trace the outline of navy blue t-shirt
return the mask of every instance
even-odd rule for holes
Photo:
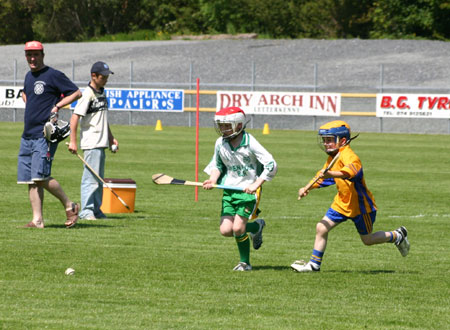
[[[62,95],[67,96],[77,91],[78,87],[63,73],[50,67],[46,66],[42,70],[35,72],[30,71],[26,74],[24,84],[24,92],[26,96],[26,105],[24,119],[24,129],[22,137],[26,139],[34,139],[43,137],[43,127],[50,117],[52,108],[61,99]]]

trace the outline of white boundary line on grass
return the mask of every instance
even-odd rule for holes
[[[450,214],[419,214],[415,215],[391,215],[387,217],[389,218],[417,218],[434,217],[450,217]]]

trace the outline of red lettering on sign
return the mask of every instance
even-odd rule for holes
[[[240,102],[242,95],[238,94],[232,94],[233,106],[235,106],[240,107],[241,105],[241,100]]]
[[[327,104],[328,106],[327,110],[329,111],[331,106],[331,110],[335,113],[336,113],[336,107],[337,101],[337,97],[334,97],[334,102],[331,96],[327,96],[327,102],[328,100]]]
[[[319,105],[323,105],[319,97],[315,95],[311,95],[310,98],[310,107],[314,109],[318,109],[317,103],[319,103]]]
[[[391,107],[392,99],[392,97],[388,96],[383,96],[381,102],[381,108],[387,108]]]
[[[292,98],[292,106],[297,106],[302,107],[303,103],[303,96],[301,95],[293,95]]]
[[[336,105],[337,101],[335,96],[334,102],[331,96],[310,95],[310,104],[311,108],[323,110],[325,110],[328,112],[332,111],[332,112],[336,113]]]
[[[249,106],[250,102],[251,99],[253,95],[251,94],[243,94],[243,96],[246,102],[245,106]]]
[[[440,96],[439,101],[437,108],[438,110],[445,109],[449,109],[448,106],[449,99],[446,97],[441,97]]]
[[[230,106],[230,96],[226,94],[221,94],[220,97],[220,105],[219,107],[220,109],[225,108]]]
[[[400,96],[397,100],[397,107],[400,109],[408,109],[410,108],[407,103],[408,99],[406,96]]]
[[[438,98],[436,97],[428,97],[429,109],[433,109],[438,101]]]
[[[283,95],[281,98],[281,103],[286,106],[292,105],[291,104],[291,99],[290,95]]]
[[[249,106],[250,101],[252,97],[252,95],[250,94],[246,94],[233,93],[229,94],[220,94],[220,101],[219,108],[224,108],[232,106],[241,107],[245,106]]]
[[[258,103],[258,105],[264,104],[262,105],[268,105],[267,99],[266,98],[264,94],[262,94]]]
[[[418,107],[420,109],[422,109],[425,101],[426,101],[426,97],[418,97],[419,104]]]
[[[280,96],[278,95],[276,95],[272,94],[270,100],[271,98],[271,105],[278,105],[280,104],[279,100]]]

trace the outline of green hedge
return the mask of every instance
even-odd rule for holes
[[[168,1],[146,0],[51,0],[1,0],[0,5],[0,44],[22,43],[31,39],[37,39],[45,42],[103,40],[104,36],[117,35],[116,39],[108,36],[107,40],[164,39],[171,35],[193,34],[238,33],[255,33],[271,38],[418,38],[446,40],[450,39],[450,1],[440,0],[270,0],[174,0]]]

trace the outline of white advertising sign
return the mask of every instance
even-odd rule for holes
[[[376,117],[407,118],[450,118],[450,95],[440,94],[377,94],[376,103]]]
[[[337,93],[311,93],[289,92],[252,92],[230,91],[217,91],[217,110],[227,107],[235,106],[241,108],[247,114],[276,115],[294,115],[317,116],[340,116],[341,108],[341,95]]]
[[[25,108],[25,104],[22,99],[22,95],[23,89],[22,87],[0,86],[0,108]]]

